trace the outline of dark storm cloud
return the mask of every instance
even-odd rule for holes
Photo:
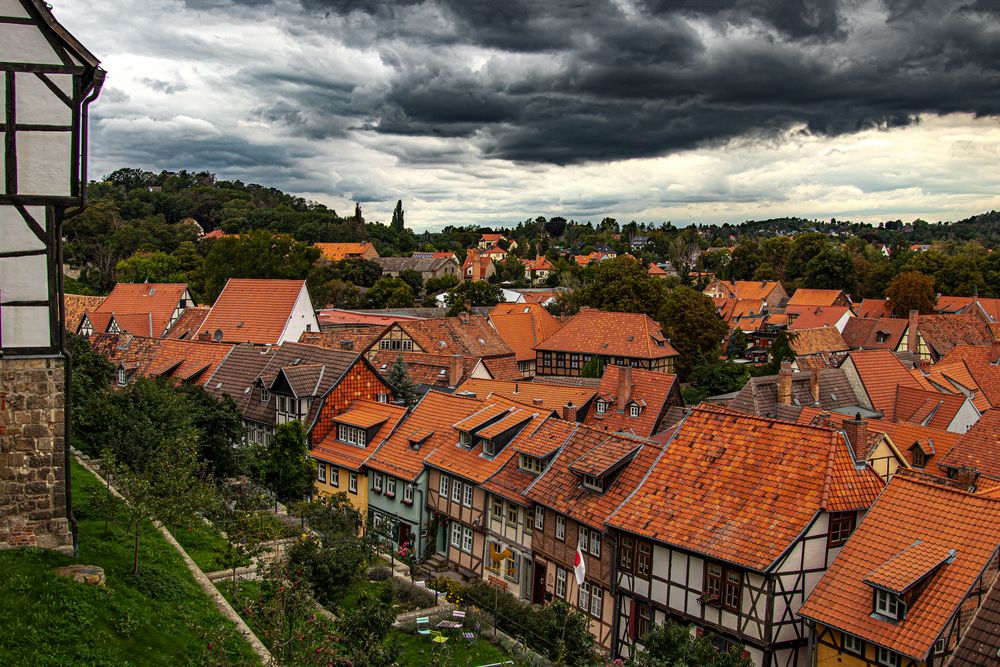
[[[434,0],[388,3],[375,0],[300,0],[301,15],[284,18],[303,34],[329,34],[347,43],[377,50],[391,75],[374,85],[308,70],[295,82],[287,73],[248,66],[243,74],[269,92],[267,101],[256,108],[257,117],[309,138],[343,136],[359,128],[385,136],[466,138],[487,156],[525,162],[564,164],[660,155],[743,137],[768,139],[799,126],[814,134],[835,135],[911,124],[927,113],[971,112],[981,116],[1000,114],[1000,43],[995,0],[872,0],[652,0],[588,2],[581,0],[512,0],[501,2]],[[244,11],[275,12],[264,0],[230,0]],[[214,0],[186,0],[189,7],[219,7]],[[466,61],[471,50],[486,54],[477,67]],[[401,152],[400,159],[419,161],[421,151]]]

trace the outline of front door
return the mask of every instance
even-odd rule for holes
[[[400,546],[405,545],[414,546],[414,535],[410,526],[408,523],[401,521],[399,524],[399,538],[398,542]]]
[[[534,565],[534,572],[532,585],[531,600],[533,604],[543,604],[545,599],[546,573],[546,568],[544,564],[536,561]]]

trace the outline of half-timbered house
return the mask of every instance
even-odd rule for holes
[[[668,619],[695,626],[699,633],[710,634],[719,648],[743,646],[747,656],[759,667],[804,667],[807,661],[807,631],[797,612],[884,484],[864,462],[855,461],[841,431],[749,416],[718,408],[694,408],[676,431],[665,452],[638,490],[618,509],[608,523],[617,530],[616,575],[618,602],[615,654],[628,657],[653,625]]]

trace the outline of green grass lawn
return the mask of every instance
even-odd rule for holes
[[[32,549],[0,551],[0,665],[60,666],[71,665],[129,665],[260,664],[254,652],[197,586],[180,557],[148,522],[144,525],[140,547],[140,576],[132,577],[132,533],[112,522],[110,534],[105,534],[103,518],[93,500],[105,492],[98,480],[74,463],[72,470],[75,509],[79,520],[80,564],[103,566],[107,579],[106,587],[90,587],[53,575],[52,568],[72,563],[70,558],[55,553]]]
[[[398,631],[394,633],[398,638],[403,649],[397,660],[397,664],[408,666],[438,665],[452,667],[472,667],[499,663],[513,658],[484,638],[478,638],[470,643],[461,637],[461,633],[457,631],[449,633],[449,640],[442,646],[435,644],[430,637],[403,633]]]
[[[227,543],[214,528],[202,522],[197,522],[187,528],[171,528],[171,532],[195,563],[206,573],[226,569],[226,565],[222,560],[222,555],[226,549]]]

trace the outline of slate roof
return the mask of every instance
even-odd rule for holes
[[[494,307],[490,313],[489,320],[499,336],[514,353],[516,361],[533,361],[537,358],[533,347],[559,330],[562,326],[560,322],[539,304],[524,303],[520,304],[509,304],[503,303]]]
[[[128,313],[126,329],[133,333],[155,337],[161,337],[165,332],[171,316],[178,306],[187,288],[185,283],[118,283],[96,310],[95,312],[114,313],[121,326],[123,317]],[[140,322],[139,318],[132,315],[145,314],[145,322]]]
[[[105,297],[101,296],[92,296],[72,294],[67,293],[63,296],[65,312],[65,327],[67,331],[76,333],[84,314],[89,311],[94,311],[98,309]]]
[[[200,385],[205,385],[212,374],[234,348],[231,344],[171,339],[167,338],[160,341],[155,355],[142,375],[153,377],[168,377],[183,381],[192,381]]]
[[[923,386],[889,350],[871,350],[869,351],[851,351],[847,357],[853,363],[862,384],[875,410],[887,416],[892,415],[898,386],[912,387],[919,390]]]
[[[896,396],[893,404],[892,421],[916,423],[941,429],[948,429],[967,400],[964,395],[934,391],[899,385],[896,389]]]
[[[665,337],[659,324],[644,314],[608,312],[588,308],[582,309],[556,332],[535,346],[535,350],[575,352],[601,356],[655,359],[677,356],[677,352]]]
[[[994,339],[989,327],[981,318],[971,315],[919,315],[917,326],[922,338],[934,351],[939,356],[944,356],[957,345],[990,345]]]
[[[940,462],[943,467],[954,468],[969,467],[990,478],[1000,480],[1000,410],[993,409],[988,411],[965,433],[961,435],[958,442]]]
[[[987,597],[982,602],[971,624],[966,628],[964,636],[955,650],[948,665],[952,667],[1000,667],[1000,578],[996,578]]]
[[[305,284],[303,280],[240,279],[230,278],[200,328],[214,335],[217,330],[222,330],[222,342],[248,342],[262,344],[277,344],[291,316],[297,299]]]
[[[642,437],[649,437],[658,431],[671,398],[679,398],[679,385],[676,376],[642,369],[631,369],[631,384],[626,403],[637,402],[641,406],[638,417],[630,417],[627,404],[623,411],[618,411],[617,404],[620,378],[623,367],[609,364],[606,368],[597,391],[597,397],[610,402],[605,413],[599,415],[593,403],[587,413],[583,423],[598,429],[614,432],[626,432]]]
[[[315,458],[349,470],[359,471],[369,457],[400,422],[406,414],[406,407],[364,399],[357,399],[351,403],[347,410],[333,418],[334,423],[344,423],[363,428],[369,428],[381,424],[377,432],[364,447],[338,440],[338,428],[333,428],[324,439],[310,450],[310,455]]]
[[[820,289],[798,288],[791,296],[787,304],[789,306],[833,306],[838,299],[844,296],[843,290],[827,289]]]
[[[904,319],[883,318],[879,319],[871,318],[865,318],[859,317],[849,318],[844,328],[842,335],[848,346],[852,349],[880,349],[895,350],[902,341],[908,325],[908,320]],[[880,341],[880,335],[885,340]]]
[[[894,477],[823,576],[798,614],[918,660],[925,660],[933,645],[1000,544],[1000,500],[967,493],[924,477],[902,471]],[[873,616],[872,588],[864,580],[918,541],[929,546],[919,549],[929,556],[921,561],[926,565],[946,549],[955,549],[954,560],[941,566],[929,576],[925,587],[902,621],[892,622]],[[910,578],[915,567],[901,569]]]
[[[637,487],[662,451],[662,446],[619,435],[613,435],[581,425],[549,419],[540,431],[547,431],[538,435],[542,444],[561,440],[564,444],[545,472],[528,487],[525,494],[530,500],[591,527],[602,528],[615,510]],[[620,470],[605,479],[605,491],[601,493],[584,488],[578,473],[571,470],[571,466],[593,451],[599,447],[601,452],[633,451],[634,455],[623,463]],[[535,440],[535,435],[527,440]],[[548,444],[539,448],[546,449]]]
[[[807,356],[825,352],[847,351],[848,347],[843,337],[835,327],[824,327],[811,329],[799,329],[795,331],[795,335],[789,337],[789,345],[795,354]]]
[[[259,392],[254,391],[254,383],[267,366],[276,352],[276,348],[267,348],[245,344],[235,346],[228,356],[217,368],[205,384],[206,390],[217,395],[227,395],[232,398],[243,414],[246,410],[249,401],[259,401]]]
[[[202,325],[211,309],[209,306],[194,306],[185,309],[164,336],[164,338],[189,340],[195,340],[199,333],[203,331]]]
[[[871,467],[857,468],[843,436],[836,430],[750,416],[717,407],[695,407],[681,424],[662,456],[640,488],[618,510],[608,524],[621,530],[757,571],[769,571],[812,522],[817,513],[866,509],[874,502],[883,484]]]
[[[728,407],[744,412],[760,416],[776,416],[778,404],[778,374],[751,378],[730,403]],[[818,375],[820,394],[819,408],[827,410],[859,405],[860,401],[842,369],[818,369]],[[814,406],[811,391],[811,372],[793,373],[792,380],[792,397],[793,405],[804,406]]]

